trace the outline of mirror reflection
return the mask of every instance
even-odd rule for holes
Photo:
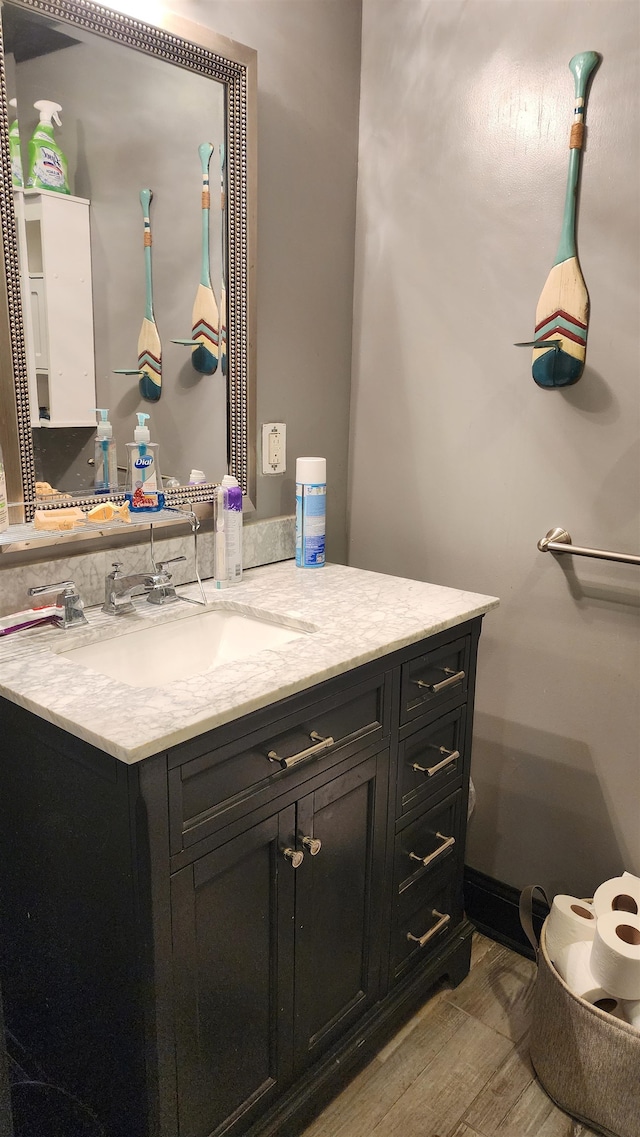
[[[126,444],[132,441],[138,412],[148,412],[151,438],[160,445],[162,474],[168,484],[220,480],[227,470],[228,405],[227,380],[217,326],[224,297],[225,208],[225,85],[96,35],[5,3],[2,10],[13,179],[37,483],[65,493],[93,493],[99,472],[94,464],[98,409],[107,410],[116,445],[119,486],[123,488]]]

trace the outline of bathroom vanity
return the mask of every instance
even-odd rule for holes
[[[435,982],[446,975],[455,986],[468,972],[471,929],[463,914],[462,883],[477,645],[482,617],[496,599],[333,565],[314,573],[285,563],[248,572],[241,586],[210,596],[211,604],[268,617],[300,633],[291,641],[162,687],[131,687],[66,657],[70,634],[44,628],[28,633],[13,653],[0,655],[2,750],[0,765],[2,940],[2,982],[8,1026],[51,1078],[90,1105],[111,1137],[283,1137],[299,1133],[306,1117],[419,1005]],[[147,612],[142,602],[132,622],[89,612],[90,629],[73,643],[116,636],[198,613],[186,604],[168,613]]]

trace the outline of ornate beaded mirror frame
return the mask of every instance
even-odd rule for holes
[[[155,27],[87,0],[6,0],[0,9],[0,22],[7,5],[54,19],[57,25],[88,31],[223,84],[225,106],[228,221],[227,240],[228,365],[227,370],[227,469],[238,479],[249,502],[255,501],[255,386],[256,110],[257,52],[172,14],[162,18],[162,27]],[[30,521],[35,509],[35,471],[15,211],[13,202],[6,77],[2,29],[0,25],[0,196],[4,284],[0,293],[0,424],[9,502],[21,503],[10,511],[11,522]],[[167,506],[212,501],[215,482],[166,490]],[[76,505],[96,500],[75,498]]]

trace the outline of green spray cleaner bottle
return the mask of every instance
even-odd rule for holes
[[[9,131],[9,142],[12,178],[12,185],[15,187],[24,187],[20,138],[18,117],[16,117],[11,124]],[[9,105],[15,109],[17,114],[17,99],[14,98],[9,100]]]
[[[45,99],[34,103],[34,107],[40,111],[40,120],[29,143],[29,175],[27,185],[31,187],[69,194],[67,160],[55,140],[52,119],[58,126],[62,125],[59,113],[62,109],[59,104]]]

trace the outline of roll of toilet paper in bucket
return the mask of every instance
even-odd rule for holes
[[[591,971],[598,984],[602,986],[610,995],[623,1000],[640,1000],[640,917],[623,911],[611,911],[598,918],[591,953]]]
[[[545,930],[547,952],[552,963],[556,963],[559,954],[567,945],[580,941],[592,940],[595,933],[596,921],[595,914],[590,903],[571,896],[560,894],[554,897]]]
[[[573,992],[594,1006],[618,1019],[625,1019],[624,1005],[621,1000],[616,999],[597,982],[590,967],[590,959],[593,940],[573,942],[560,950],[556,967],[562,977]]]
[[[596,979],[591,970],[590,961],[593,940],[587,941],[577,941],[567,945],[559,951],[555,966],[561,976],[573,992],[589,1002],[594,1003],[598,1000],[609,997],[609,993]]]
[[[627,913],[637,916],[640,912],[640,879],[626,873],[621,876],[607,880],[596,889],[593,900],[593,908],[597,918],[612,911]]]
[[[636,1000],[634,1001],[623,1001],[621,1004],[625,1020],[637,1030],[640,1032],[640,1000]]]

